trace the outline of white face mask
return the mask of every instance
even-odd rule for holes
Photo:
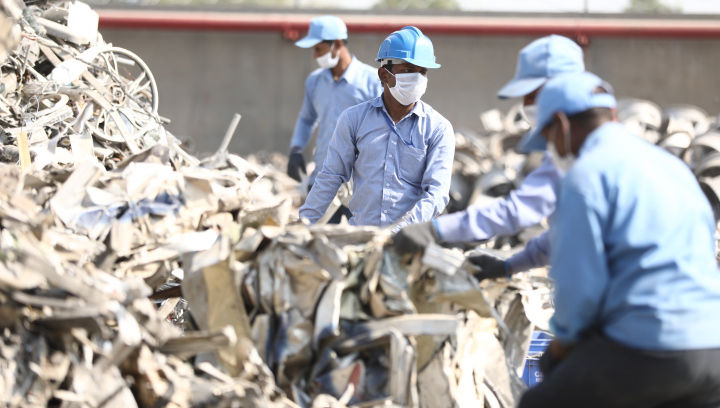
[[[523,118],[529,125],[530,129],[534,129],[537,125],[537,106],[534,104],[530,105],[522,105],[520,111]]]
[[[316,58],[318,65],[322,68],[334,68],[338,64],[339,60],[339,53],[333,58],[332,56],[333,46],[331,46],[330,51],[320,57]]]
[[[570,134],[564,134],[563,138],[565,146],[565,151],[568,153],[564,156],[560,156],[556,148],[554,143],[548,142],[547,150],[552,162],[557,169],[563,174],[567,173],[574,164],[576,160],[576,156],[571,152],[570,145]]]
[[[427,88],[427,77],[419,73],[406,73],[392,74],[396,80],[395,86],[389,89],[393,97],[401,104],[406,106],[417,102],[424,94]]]

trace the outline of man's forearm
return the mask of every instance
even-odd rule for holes
[[[426,192],[420,200],[403,216],[398,224],[402,223],[402,226],[414,223],[429,221],[443,210],[447,204],[447,200],[443,200],[436,196],[437,192]]]
[[[317,178],[309,194],[306,199],[305,204],[300,208],[299,213],[300,217],[308,219],[311,223],[315,223],[324,215],[343,181],[334,182],[326,175],[321,179],[322,172]]]
[[[540,236],[536,237],[529,241],[525,248],[511,257],[507,261],[512,272],[512,273],[523,272],[531,269],[545,266],[549,264],[550,255],[549,236],[548,231],[544,231]]]

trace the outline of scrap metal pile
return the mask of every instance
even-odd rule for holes
[[[270,208],[291,210],[295,182],[271,169],[226,153],[226,143],[212,156],[202,161],[183,151],[157,115],[158,93],[151,72],[136,54],[105,43],[97,30],[98,15],[83,3],[54,2],[30,7],[9,1],[2,4],[9,21],[2,20],[3,44],[8,53],[2,57],[0,96],[0,181],[0,337],[0,404],[4,406],[292,406],[275,385],[272,375],[246,338],[239,338],[230,325],[214,331],[201,330],[181,331],[185,309],[177,294],[172,300],[156,301],[152,294],[182,278],[185,254],[202,251],[221,234],[233,234],[221,228],[232,211],[246,218]],[[238,350],[238,358],[233,365],[220,366],[196,356],[217,350]]]
[[[97,14],[81,2],[40,3],[29,7],[8,1],[4,11],[17,22],[0,73],[0,328],[0,404],[7,406],[328,406],[393,404],[404,406],[512,406],[523,389],[519,377],[532,326],[547,320],[549,289],[543,276],[508,282],[486,282],[479,287],[461,252],[434,247],[424,258],[403,258],[394,253],[386,230],[340,226],[306,226],[296,220],[299,186],[279,170],[226,152],[240,116],[235,117],[216,154],[201,160],[184,151],[159,118],[157,87],[149,69],[134,53],[105,43],[97,30]]]
[[[514,406],[524,387],[520,379],[526,350],[534,324],[547,328],[550,310],[549,282],[545,276],[530,276],[514,281],[477,283],[462,251],[433,246],[421,256],[405,257],[396,254],[388,240],[389,231],[372,227],[316,226],[293,225],[283,228],[272,226],[246,227],[242,239],[234,245],[236,260],[205,274],[204,282],[207,286],[214,279],[208,274],[230,269],[240,285],[241,292],[226,290],[226,301],[242,307],[232,308],[264,359],[274,372],[278,383],[296,403],[305,406],[330,403],[334,406],[384,406],[389,403],[398,406],[446,407],[461,406]],[[214,313],[229,320],[228,307],[219,306]],[[183,288],[194,283],[186,277]]]

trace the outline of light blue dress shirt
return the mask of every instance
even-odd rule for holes
[[[295,127],[291,142],[291,149],[295,147],[304,148],[309,142],[313,129],[317,126],[318,131],[314,156],[315,170],[311,176],[311,183],[322,166],[338,118],[345,109],[378,96],[383,90],[377,74],[377,69],[365,64],[353,57],[352,61],[338,81],[334,81],[331,69],[317,69],[310,74],[305,83],[305,92],[302,106]]]
[[[568,343],[578,341],[587,329],[598,328],[613,340],[631,347],[655,350],[684,350],[720,347],[720,277],[715,260],[714,219],[709,204],[687,166],[675,157],[633,135],[619,123],[607,123],[591,133],[583,144],[577,160],[562,182],[551,230],[551,276],[555,282],[555,314],[550,323],[558,340]]]
[[[523,272],[531,269],[545,266],[549,264],[550,260],[550,232],[546,230],[540,235],[530,240],[522,250],[516,253],[507,260],[509,266],[513,273]]]
[[[446,242],[467,242],[484,240],[500,235],[512,235],[523,229],[537,224],[554,211],[556,202],[556,191],[563,177],[553,164],[548,154],[545,154],[540,166],[528,175],[518,188],[514,190],[505,198],[483,206],[472,206],[463,211],[439,217],[435,224],[440,238]],[[525,249],[508,260],[514,273],[546,265],[549,259],[549,236],[544,233],[529,242]]]
[[[385,108],[382,97],[378,97],[348,109],[341,114],[322,169],[318,174],[312,188],[299,214],[314,223],[323,215],[341,184],[353,178],[353,193],[348,205],[352,215],[350,223],[354,225],[367,225],[386,226],[398,222],[397,227],[412,223],[428,221],[439,214],[448,203],[455,139],[453,129],[449,121],[424,102],[418,101],[410,113],[394,125]]]

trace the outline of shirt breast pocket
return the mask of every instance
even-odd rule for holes
[[[399,178],[408,183],[419,186],[421,184],[425,168],[426,154],[425,150],[420,149],[408,146],[398,142]]]

